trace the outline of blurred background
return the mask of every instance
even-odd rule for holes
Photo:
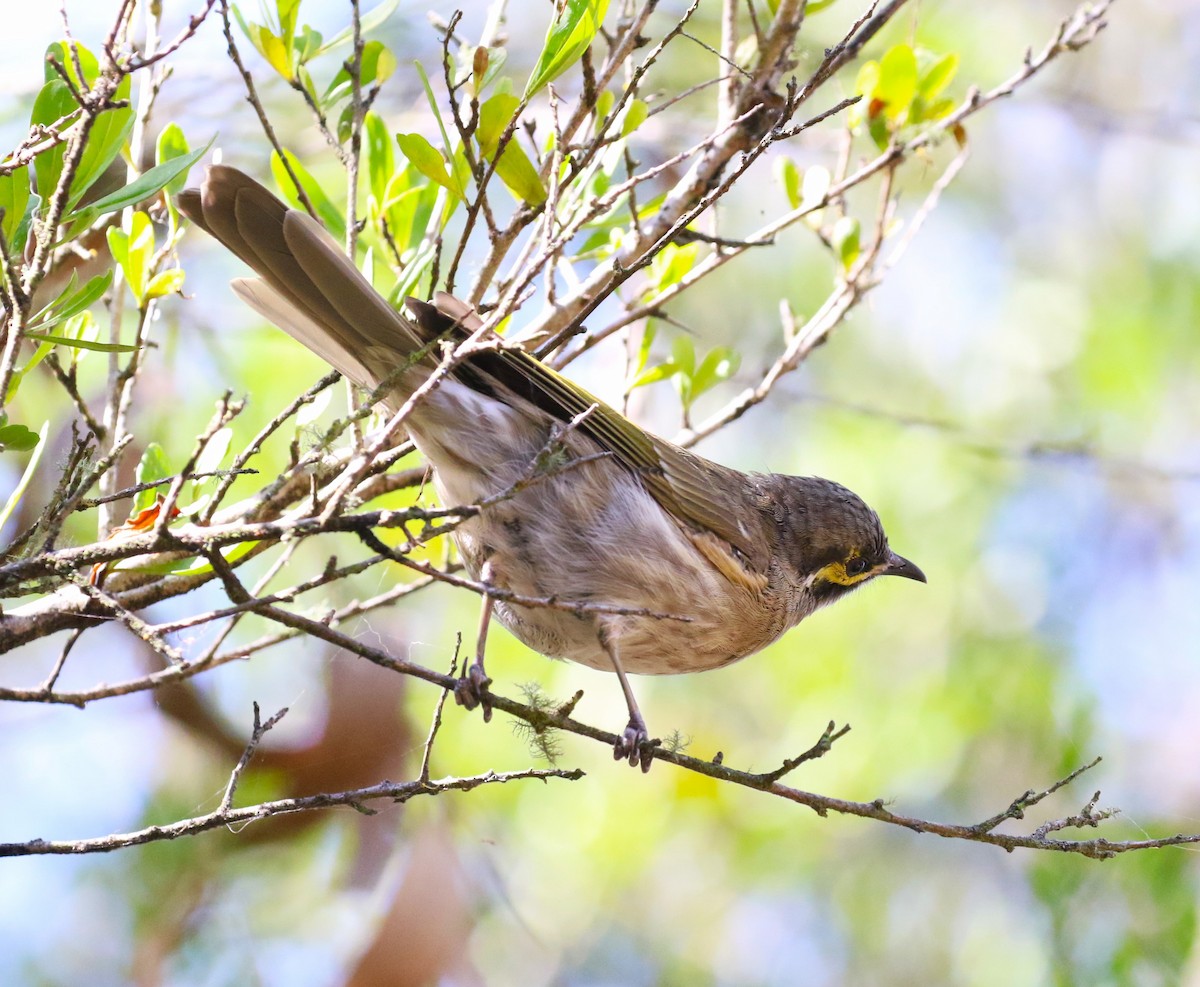
[[[897,550],[922,565],[930,585],[884,580],[817,615],[762,654],[720,672],[634,682],[653,733],[681,731],[692,754],[763,771],[813,744],[831,718],[854,729],[829,755],[790,776],[795,786],[941,821],[976,823],[1101,754],[1099,767],[1007,828],[1020,831],[1077,811],[1099,787],[1102,806],[1122,809],[1102,835],[1128,840],[1200,831],[1200,35],[1200,10],[1183,0],[1123,0],[1099,40],[967,123],[972,158],[888,280],[769,400],[698,448],[704,455],[746,469],[819,474],[845,482],[878,510]],[[1177,848],[1096,861],[951,842],[856,819],[820,818],[792,804],[659,765],[647,777],[613,762],[606,748],[565,736],[560,765],[586,769],[585,781],[494,786],[363,815],[341,810],[96,857],[6,859],[0,867],[0,983],[45,985],[640,984],[786,985],[1198,984],[1196,852]],[[238,792],[241,802],[412,777],[437,694],[314,641],[291,641],[195,680],[195,689],[109,700],[80,709],[0,706],[0,841],[91,837],[212,811],[251,728],[251,703],[291,710]],[[166,303],[135,432],[184,457],[226,386],[252,402],[235,424],[235,448],[324,371],[321,364],[239,305],[224,284],[238,267],[199,235],[182,247],[189,299]],[[698,418],[755,379],[778,346],[780,297],[809,314],[832,286],[833,262],[804,228],[727,266],[669,310],[703,345],[734,344],[743,354],[740,375],[702,400]],[[962,57],[953,95],[1006,79],[1074,7],[1058,0],[981,4],[914,1],[871,51],[901,39]],[[223,159],[266,177],[265,145],[213,21],[178,55],[155,118],[180,122],[195,147],[217,132]],[[478,599],[441,587],[359,621],[355,635],[433,668],[448,668],[456,632],[473,633]],[[585,689],[579,717],[613,729],[625,719],[613,677],[536,657],[498,629],[489,643],[489,668],[504,695],[531,681],[557,699]],[[6,148],[23,134],[46,46],[62,34],[53,10],[7,11],[0,130]],[[428,112],[411,59],[435,67],[438,41],[421,5],[404,4],[379,33],[400,59],[378,105],[394,130],[428,129]],[[501,715],[489,724],[451,705],[434,755],[434,776],[526,767],[537,760]],[[84,637],[59,686],[75,689],[143,674],[149,659],[124,632],[100,629]],[[337,170],[295,96],[243,45],[286,144],[321,175]],[[787,207],[767,160],[722,214],[726,236],[749,231]],[[509,4],[510,74],[522,79],[543,40],[545,3]],[[681,425],[676,395],[663,383],[634,394],[633,416],[667,437]],[[619,345],[571,371],[599,394],[619,403],[624,360]],[[6,654],[0,679],[16,687],[41,682],[62,643]],[[848,0],[811,19],[805,70],[861,11]],[[710,77],[712,55],[679,45],[662,67],[664,86]],[[106,4],[67,4],[74,35],[97,48],[112,15]],[[56,390],[28,388],[28,417],[67,425],[72,411]],[[788,146],[801,165],[834,160],[836,127]],[[300,19],[332,35],[347,17],[341,4],[305,0]],[[907,205],[921,201],[946,151],[904,171]],[[156,620],[218,604],[202,592],[155,608]],[[377,569],[332,606],[407,577]],[[464,2],[463,36],[478,35],[486,7]],[[700,13],[695,34],[718,38],[715,4]],[[170,7],[166,37],[193,11]],[[320,568],[328,545],[298,556]],[[18,477],[4,462],[0,493]]]

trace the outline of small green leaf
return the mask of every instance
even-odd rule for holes
[[[740,365],[740,355],[730,347],[715,347],[705,357],[692,376],[693,399],[711,388],[720,382],[728,379],[736,373]]]
[[[459,199],[463,198],[463,194],[447,169],[445,158],[420,133],[396,134],[397,144],[404,155],[419,172],[446,189]]]
[[[66,320],[88,308],[103,296],[111,283],[113,275],[111,270],[90,279],[84,286],[68,296],[67,295],[74,283],[73,278],[61,296],[44,309],[35,318],[32,327],[43,330]],[[43,313],[51,316],[43,321],[37,321]]]
[[[97,200],[66,218],[84,226],[88,225],[98,217],[147,200],[165,188],[169,190],[172,185],[181,188],[191,167],[204,156],[215,141],[215,135],[204,147],[167,160],[150,168],[128,184]]]
[[[23,425],[14,423],[0,426],[0,451],[27,451],[37,446],[40,440],[39,435]]]
[[[147,272],[155,250],[155,239],[153,227],[147,214],[139,210],[133,212],[129,220],[130,228],[128,232],[120,228],[110,227],[107,231],[108,243],[113,256],[120,266],[131,289],[140,306],[145,299]]]
[[[640,339],[635,368],[635,372],[641,372],[647,365],[652,347],[657,335],[657,320],[650,318],[647,320]]]
[[[152,441],[147,446],[136,468],[135,479],[136,484],[149,483],[168,478],[173,474],[168,465],[164,451],[158,443]],[[153,505],[158,495],[158,488],[152,488],[138,493],[135,497],[131,516]]]
[[[299,160],[292,152],[285,150],[286,158],[320,220],[333,237],[339,241],[344,241],[346,233],[346,222],[345,217]],[[272,174],[280,190],[294,207],[303,208],[293,182],[277,152],[273,152],[271,158],[271,168]]]
[[[64,336],[42,332],[30,332],[26,334],[28,338],[77,349],[112,353],[121,352],[131,352],[138,349],[137,345],[128,344],[108,343]]]
[[[294,39],[293,48],[295,55],[295,62],[298,68],[305,64],[320,52],[322,43],[322,35],[308,25],[304,25],[299,35]]]
[[[658,293],[680,281],[693,267],[698,257],[699,245],[695,243],[680,245],[672,243],[667,245],[656,255],[651,263],[649,277],[654,293]]]
[[[858,257],[860,250],[861,225],[855,217],[844,216],[835,224],[832,234],[832,241],[844,270],[848,270]]]
[[[530,205],[538,206],[546,201],[547,192],[536,169],[524,151],[515,140],[511,140],[501,153],[495,171],[508,189],[517,197]]]
[[[652,384],[673,377],[682,371],[673,361],[666,361],[659,364],[651,366],[635,376],[628,389],[631,390]]]
[[[678,372],[690,378],[695,370],[695,349],[691,338],[686,335],[677,335],[672,342],[672,349],[673,363],[678,367]]]
[[[281,41],[289,50],[293,48],[297,18],[301,0],[276,0],[276,10],[280,31]]]
[[[361,85],[364,89],[373,85],[382,84],[395,70],[397,63],[395,57],[390,50],[379,41],[367,41],[363,47],[362,58],[359,75]],[[352,78],[347,68],[343,66],[331,81],[322,99],[323,104],[329,106],[350,95],[353,87]]]
[[[597,95],[594,116],[597,121],[602,121],[607,118],[615,103],[615,94],[609,90],[603,90]]]
[[[362,16],[360,22],[360,29],[361,35],[365,35],[376,28],[390,17],[399,6],[399,0],[386,0]],[[350,42],[353,37],[353,27],[348,27],[332,38],[318,49],[315,54],[323,54]]]
[[[161,132],[156,143],[156,166],[161,166],[169,162],[187,155],[190,149],[189,144],[181,128],[175,122],[171,122]],[[183,189],[188,175],[184,172],[167,182],[164,187],[169,195],[174,195]]]
[[[490,160],[495,154],[502,135],[512,121],[521,101],[513,94],[498,94],[491,97],[482,104],[475,136],[485,157]]]
[[[802,176],[794,161],[790,157],[782,156],[776,160],[775,168],[777,177],[783,187],[789,206],[793,210],[799,208],[802,197]]]
[[[879,64],[879,80],[872,97],[883,103],[888,117],[896,121],[905,114],[917,93],[918,72],[916,55],[910,45],[898,44],[887,50]]]
[[[146,287],[146,298],[160,297],[181,292],[185,277],[185,272],[178,267],[157,273],[150,281]]]
[[[513,194],[523,201],[536,206],[546,201],[547,194],[537,170],[515,139],[509,139],[496,166],[496,173]],[[512,94],[496,94],[486,101],[481,108],[476,136],[483,154],[488,161],[494,159],[500,141],[521,102]]]
[[[62,66],[71,82],[80,91],[89,90],[99,76],[99,64],[97,58],[87,47],[76,41],[70,42],[64,39],[50,44],[47,48],[44,64],[44,81],[61,78],[50,62],[51,57]],[[76,69],[76,57],[83,72],[82,79]]]
[[[922,73],[919,81],[918,90],[920,97],[927,102],[935,100],[952,80],[957,72],[960,57],[954,53],[948,53],[936,59]]]
[[[78,106],[65,82],[56,77],[45,83],[36,97],[31,115],[31,124],[48,127],[54,125],[76,110]],[[62,169],[65,145],[61,143],[34,157],[37,192],[44,200],[48,200],[56,188]]]
[[[625,113],[622,128],[622,136],[627,137],[638,129],[647,118],[649,114],[649,106],[643,101],[637,98],[630,100]]]
[[[253,22],[249,22],[244,18],[236,4],[232,4],[232,9],[242,31],[261,55],[281,76],[290,81],[292,77],[292,51],[290,45],[285,46],[283,39],[264,26]]]
[[[36,193],[32,193],[28,199],[24,213],[17,224],[16,230],[9,244],[10,248],[14,255],[19,254],[23,251],[26,244],[34,216],[39,215],[43,199]]]
[[[5,525],[20,502],[36,470],[41,457],[46,448],[46,439],[50,422],[46,420],[36,437],[36,445],[34,453],[30,458],[15,488],[0,511],[0,530]]]
[[[5,242],[13,254],[20,253],[16,241],[18,230],[25,216],[31,195],[30,178],[28,166],[22,166],[7,174],[0,174],[0,208],[3,212],[2,228]]]
[[[127,105],[122,107],[106,110],[96,118],[89,133],[83,154],[71,185],[71,192],[67,202],[67,210],[72,211],[87,191],[105,172],[121,150],[134,124],[134,111]],[[127,74],[121,80],[114,94],[114,99],[129,102],[131,93],[131,78]]]
[[[565,0],[550,27],[541,53],[525,89],[525,98],[530,97],[560,76],[579,60],[596,35],[607,11],[609,0]]]
[[[390,133],[385,122],[376,112],[368,111],[364,118],[365,146],[370,192],[382,209],[389,183],[395,171],[395,162]]]

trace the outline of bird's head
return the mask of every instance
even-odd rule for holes
[[[818,477],[796,477],[775,475],[769,478],[782,556],[793,570],[793,577],[810,596],[815,608],[826,605],[878,576],[893,575],[926,582],[926,577],[918,566],[892,551],[878,516],[860,497],[839,484]]]

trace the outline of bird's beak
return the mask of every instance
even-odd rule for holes
[[[927,584],[927,578],[920,568],[910,561],[893,552],[890,556],[887,566],[880,573],[884,575],[899,576],[915,580]]]

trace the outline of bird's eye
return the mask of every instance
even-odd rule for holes
[[[852,576],[857,576],[862,574],[868,569],[868,564],[865,558],[860,556],[852,558],[846,563],[846,572]]]

